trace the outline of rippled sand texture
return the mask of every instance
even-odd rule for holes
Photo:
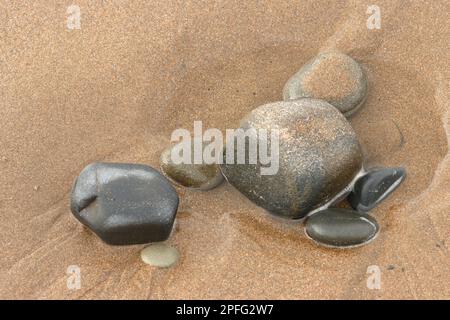
[[[450,61],[448,46],[450,35],[450,6],[448,1],[378,1],[382,18],[381,30],[366,29],[367,7],[372,1],[303,1],[224,1],[216,4],[197,1],[144,1],[140,4],[126,1],[79,1],[82,17],[81,30],[66,30],[66,8],[72,1],[60,1],[54,6],[35,1],[18,4],[4,1],[0,2],[0,210],[1,214],[0,297],[5,298],[360,298],[450,298],[450,255],[450,158],[446,152],[449,135]],[[371,245],[351,250],[332,250],[318,247],[304,237],[302,224],[290,224],[267,215],[227,184],[206,193],[178,188],[181,200],[176,229],[170,241],[181,253],[178,266],[168,269],[154,269],[140,261],[140,247],[109,247],[75,221],[69,212],[69,193],[73,179],[86,164],[96,160],[146,163],[157,167],[160,153],[168,144],[171,131],[182,126],[192,130],[193,120],[203,120],[204,127],[233,128],[248,111],[264,103],[280,100],[284,82],[316,53],[336,48],[358,60],[367,72],[370,84],[367,102],[351,120],[364,148],[368,166],[407,166],[408,178],[395,193],[372,213],[380,222],[381,234]],[[381,290],[369,290],[366,285],[367,267],[375,264],[381,268]],[[66,270],[71,265],[80,266],[81,289],[68,290]]]

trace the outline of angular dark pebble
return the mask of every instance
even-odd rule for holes
[[[374,218],[368,215],[359,213],[352,210],[333,208],[317,212],[310,216],[306,222],[305,231],[310,238],[319,244],[330,247],[337,247],[341,248],[358,246],[366,243],[373,239],[377,234],[379,230],[378,224]]]
[[[179,199],[175,190],[163,175],[154,169],[146,165],[113,163],[93,163],[84,168],[74,183],[71,195],[71,211],[78,220],[89,228],[105,242],[112,245],[129,245],[163,241],[167,239],[171,232],[177,210]]]
[[[375,169],[369,172],[356,181],[353,190],[348,197],[349,202],[354,209],[360,212],[366,212],[372,209],[376,206],[390,194],[399,186],[406,176],[406,172],[404,168],[383,168],[381,169]]]

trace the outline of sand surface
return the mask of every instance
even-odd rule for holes
[[[72,299],[111,298],[283,298],[287,299],[324,298],[376,299],[381,298],[450,298],[450,158],[447,147],[450,134],[450,1],[375,1],[381,9],[381,30],[369,30],[366,26],[368,1],[75,1],[81,7],[81,30],[67,30],[66,9],[73,1],[2,1],[0,5],[0,248],[0,298]],[[348,54],[361,63],[369,78],[369,94],[366,103],[351,120],[365,151],[367,166],[406,166],[408,178],[395,193],[372,212],[382,226],[380,236],[368,246],[350,250],[335,250],[318,247],[306,238],[301,224],[281,221],[266,214],[226,183],[208,193],[177,188],[181,199],[176,228],[169,242],[181,252],[178,266],[158,270],[140,261],[141,246],[111,247],[104,244],[71,216],[68,203],[71,184],[82,168],[92,161],[138,162],[158,167],[159,154],[168,144],[172,130],[182,127],[192,130],[194,120],[202,120],[204,127],[235,128],[240,118],[260,104],[281,100],[282,88],[291,75],[316,54],[331,49],[337,49]],[[81,287],[77,291],[67,288],[67,269],[71,264],[80,267]],[[374,265],[381,269],[381,290],[367,289],[367,268]]]

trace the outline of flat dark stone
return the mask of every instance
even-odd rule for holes
[[[404,168],[383,168],[372,170],[356,181],[353,191],[349,194],[348,199],[349,202],[354,209],[361,212],[366,212],[372,209],[376,206],[390,194],[399,186],[406,176],[406,172]]]
[[[305,230],[307,235],[316,242],[324,246],[345,248],[363,245],[373,239],[377,234],[379,230],[378,224],[374,218],[366,214],[362,214],[352,210],[333,208],[320,211],[310,216],[306,222]]]
[[[83,169],[74,184],[71,196],[71,211],[78,220],[89,228],[105,242],[112,245],[129,245],[163,241],[167,239],[171,232],[177,210],[179,200],[176,191],[164,176],[149,166],[138,164],[108,163],[92,163]]]

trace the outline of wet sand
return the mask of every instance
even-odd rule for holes
[[[257,2],[227,1],[215,4],[196,1],[146,3],[79,1],[82,17],[81,30],[67,30],[66,9],[72,2],[61,1],[51,7],[46,2],[20,5],[1,2],[0,37],[0,183],[3,187],[0,196],[0,269],[0,298],[61,298],[65,299],[120,298],[180,299],[201,298],[368,299],[393,298],[450,298],[449,278],[450,196],[450,159],[447,146],[450,135],[450,58],[448,49],[450,5],[447,1],[420,2],[376,1],[381,9],[381,30],[368,30],[366,25],[368,1],[351,1],[340,3],[321,1]],[[282,87],[292,74],[317,53],[337,48],[361,63],[368,76],[369,94],[366,102],[350,120],[364,149],[367,166],[406,166],[408,177],[398,190],[372,212],[380,224],[381,232],[376,240],[364,247],[348,250],[320,248],[305,237],[302,224],[273,218],[225,183],[213,190],[205,192],[177,188],[181,201],[175,229],[169,243],[180,251],[180,262],[170,269],[155,269],[140,261],[141,246],[111,247],[104,244],[71,216],[68,203],[71,184],[82,168],[92,161],[136,162],[158,167],[160,152],[168,146],[172,130],[182,127],[192,130],[194,120],[202,120],[204,128],[235,128],[240,118],[260,104],[281,100]],[[366,285],[368,267],[373,265],[381,269],[381,290],[369,290]],[[81,289],[68,290],[66,270],[71,265],[80,266]]]

